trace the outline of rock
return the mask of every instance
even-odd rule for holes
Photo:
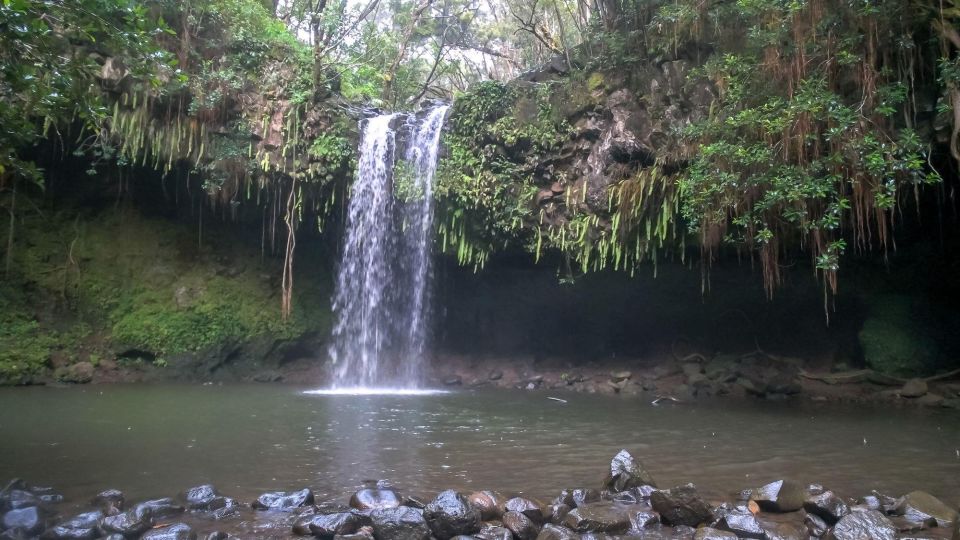
[[[599,502],[580,506],[570,511],[563,520],[563,524],[574,531],[581,533],[591,532],[596,533],[622,534],[629,530],[631,525],[630,517],[627,509],[608,502]]]
[[[600,501],[601,495],[598,490],[590,488],[579,488],[571,490],[563,490],[555,501],[560,504],[564,504],[571,508],[574,508],[580,505]]]
[[[767,540],[809,540],[808,532],[803,526],[792,523],[771,523],[764,526]]]
[[[694,536],[694,540],[737,540],[737,535],[733,533],[709,527],[700,527],[696,532]]]
[[[842,517],[850,513],[848,505],[831,491],[826,491],[820,494],[811,496],[807,498],[803,505],[804,510],[811,514],[817,515],[830,525],[834,524]]]
[[[152,529],[141,536],[141,540],[196,540],[197,536],[195,532],[187,525],[183,523],[176,523],[166,526]]]
[[[957,521],[958,515],[956,511],[935,497],[923,491],[914,491],[905,495],[898,500],[894,509],[894,513],[915,522],[923,522],[933,518],[939,527],[948,527]]]
[[[804,518],[804,523],[810,536],[819,538],[825,535],[829,528],[829,526],[824,519],[814,514],[805,513]]]
[[[487,521],[497,519],[503,514],[503,507],[501,495],[491,491],[479,491],[471,493],[468,497],[469,504],[479,511],[481,515],[481,519]]]
[[[806,487],[800,483],[789,480],[777,480],[755,490],[751,499],[763,510],[770,512],[790,512],[799,510],[803,507],[807,494]]]
[[[498,369],[492,369],[488,375],[488,379],[492,381],[498,381],[498,380],[502,379],[504,374],[502,370]]]
[[[742,538],[748,538],[765,539],[765,532],[762,526],[755,516],[749,512],[743,512],[735,511],[728,513],[721,518],[719,522],[718,527],[724,530],[729,531]]]
[[[541,530],[536,540],[580,540],[580,535],[564,527],[552,524],[546,524]]]
[[[185,512],[185,507],[177,504],[172,498],[162,498],[142,502],[134,506],[135,510],[149,507],[152,515],[154,519],[174,516]]]
[[[37,506],[41,504],[40,499],[33,493],[24,489],[10,489],[3,497],[2,502],[0,502],[0,508],[5,509],[19,509]]]
[[[233,499],[228,497],[218,496],[213,499],[209,504],[208,508],[209,512],[208,516],[212,519],[217,520],[224,519],[238,515],[241,505]]]
[[[506,527],[488,524],[485,524],[478,533],[472,536],[481,540],[513,540],[513,533],[508,529]]]
[[[643,530],[660,524],[660,515],[653,511],[641,510],[634,512],[630,512],[631,528],[635,530]]]
[[[458,375],[455,375],[447,378],[443,381],[444,385],[451,386],[457,386],[462,384],[462,377]]]
[[[120,490],[114,489],[107,489],[96,495],[92,501],[92,504],[102,510],[107,515],[116,513],[120,511],[124,510],[124,495]]]
[[[611,460],[610,471],[603,483],[604,488],[612,492],[621,492],[636,487],[644,485],[657,486],[652,478],[643,467],[627,450],[623,449]]]
[[[445,490],[426,506],[423,516],[434,535],[441,540],[460,535],[469,535],[478,530],[480,522],[480,513],[472,507],[463,495],[453,490]]]
[[[39,501],[44,504],[57,504],[62,503],[64,499],[62,495],[58,494],[43,494],[38,496]]]
[[[619,371],[611,373],[611,378],[614,382],[618,382],[631,379],[632,375],[631,371]]]
[[[389,508],[395,508],[401,506],[401,498],[393,489],[362,489],[350,497],[349,505],[353,508],[364,511],[369,510]]]
[[[311,490],[307,489],[293,492],[271,492],[260,495],[257,500],[252,503],[253,508],[264,510],[270,510],[286,512],[290,512],[298,508],[312,504],[314,501],[314,496]]]
[[[4,515],[2,521],[3,529],[17,529],[29,536],[35,535],[41,532],[44,527],[43,517],[39,508],[34,506],[10,510]]]
[[[307,523],[307,527],[312,535],[319,538],[331,539],[336,535],[348,535],[356,533],[368,520],[363,516],[350,512],[336,512],[338,513],[320,514],[312,516]]]
[[[907,381],[899,391],[900,396],[906,398],[917,398],[925,395],[928,391],[928,383],[922,379],[918,379],[914,378]]]
[[[544,512],[540,504],[529,499],[521,497],[516,497],[508,500],[505,504],[505,511],[520,513],[525,515],[539,525],[545,521]]]
[[[204,540],[226,540],[230,537],[227,533],[220,531],[214,531],[207,534],[204,538]]]
[[[833,535],[836,540],[895,540],[897,536],[897,529],[888,518],[878,511],[872,510],[852,512],[839,520],[833,530]]]
[[[100,535],[97,529],[100,520],[103,518],[103,513],[99,511],[93,511],[80,514],[64,521],[48,530],[43,534],[42,538],[49,540],[87,540],[95,538]]]
[[[431,532],[421,511],[407,506],[401,506],[396,508],[380,509],[373,510],[370,514],[372,522],[374,537],[378,540],[429,540]]]
[[[136,510],[130,510],[126,512],[102,518],[99,526],[102,531],[108,534],[113,533],[120,534],[126,537],[136,537],[142,534],[151,528],[153,524],[152,514],[150,508],[143,508]]]
[[[219,498],[219,493],[214,486],[207,484],[188,489],[183,496],[188,509],[193,510],[207,510],[218,496]]]
[[[675,487],[668,490],[658,490],[651,493],[650,500],[652,508],[659,513],[663,522],[669,525],[683,525],[694,527],[711,518],[712,514],[710,507],[698,494],[693,484]]]
[[[560,504],[554,504],[550,505],[549,510],[550,517],[549,521],[556,525],[561,525],[566,515],[573,509],[569,506],[560,502]]]
[[[503,514],[502,520],[503,524],[514,536],[518,540],[534,540],[538,535],[540,531],[540,523],[523,513],[515,511],[509,511]]]
[[[943,405],[946,401],[943,396],[930,392],[923,396],[916,399],[915,402],[922,405],[930,407],[939,407]]]
[[[92,363],[86,361],[82,361],[68,366],[64,366],[55,370],[54,376],[59,382],[78,384],[85,384],[92,381],[95,369]]]

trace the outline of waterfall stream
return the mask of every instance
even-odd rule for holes
[[[336,320],[329,352],[332,364],[333,389],[382,387],[417,389],[423,380],[421,370],[429,338],[430,312],[431,250],[433,235],[433,179],[437,163],[439,140],[448,106],[438,106],[421,115],[387,114],[363,120],[357,174],[351,190],[347,213],[344,243],[333,304]]]

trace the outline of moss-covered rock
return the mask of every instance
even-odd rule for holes
[[[938,352],[938,346],[924,323],[926,318],[925,311],[915,298],[905,295],[879,294],[870,301],[869,314],[859,334],[859,340],[863,351],[866,364],[871,368],[879,372],[893,375],[906,376],[929,373],[935,368]]]

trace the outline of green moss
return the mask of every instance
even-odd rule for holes
[[[878,372],[900,376],[914,376],[930,373],[935,366],[938,350],[935,342],[924,327],[922,314],[918,312],[914,299],[908,296],[886,294],[877,296],[871,301],[870,314],[859,333],[859,339],[867,365]]]
[[[587,85],[590,91],[597,91],[604,90],[606,86],[606,80],[602,72],[592,72],[587,79]]]
[[[0,384],[6,385],[28,383],[46,368],[52,351],[58,341],[56,333],[44,331],[32,313],[26,297],[21,289],[8,282],[0,282]]]

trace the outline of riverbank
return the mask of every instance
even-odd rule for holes
[[[607,475],[598,475],[597,485],[564,489],[548,502],[527,496],[482,490],[465,493],[447,489],[429,499],[402,492],[385,481],[371,482],[345,500],[319,501],[311,489],[263,493],[250,502],[231,498],[209,484],[189,488],[176,496],[130,502],[120,489],[107,489],[74,506],[84,511],[76,515],[60,510],[69,504],[53,487],[35,487],[22,480],[11,480],[0,493],[3,538],[184,540],[261,539],[311,537],[359,540],[440,540],[474,538],[485,540],[571,540],[619,537],[697,540],[734,540],[741,538],[794,540],[818,538],[845,540],[914,538],[956,540],[960,535],[956,504],[951,505],[923,491],[914,491],[895,497],[874,491],[852,497],[839,495],[822,484],[780,479],[740,490],[727,500],[707,500],[692,483],[660,488],[638,458],[623,449],[611,460]]]

